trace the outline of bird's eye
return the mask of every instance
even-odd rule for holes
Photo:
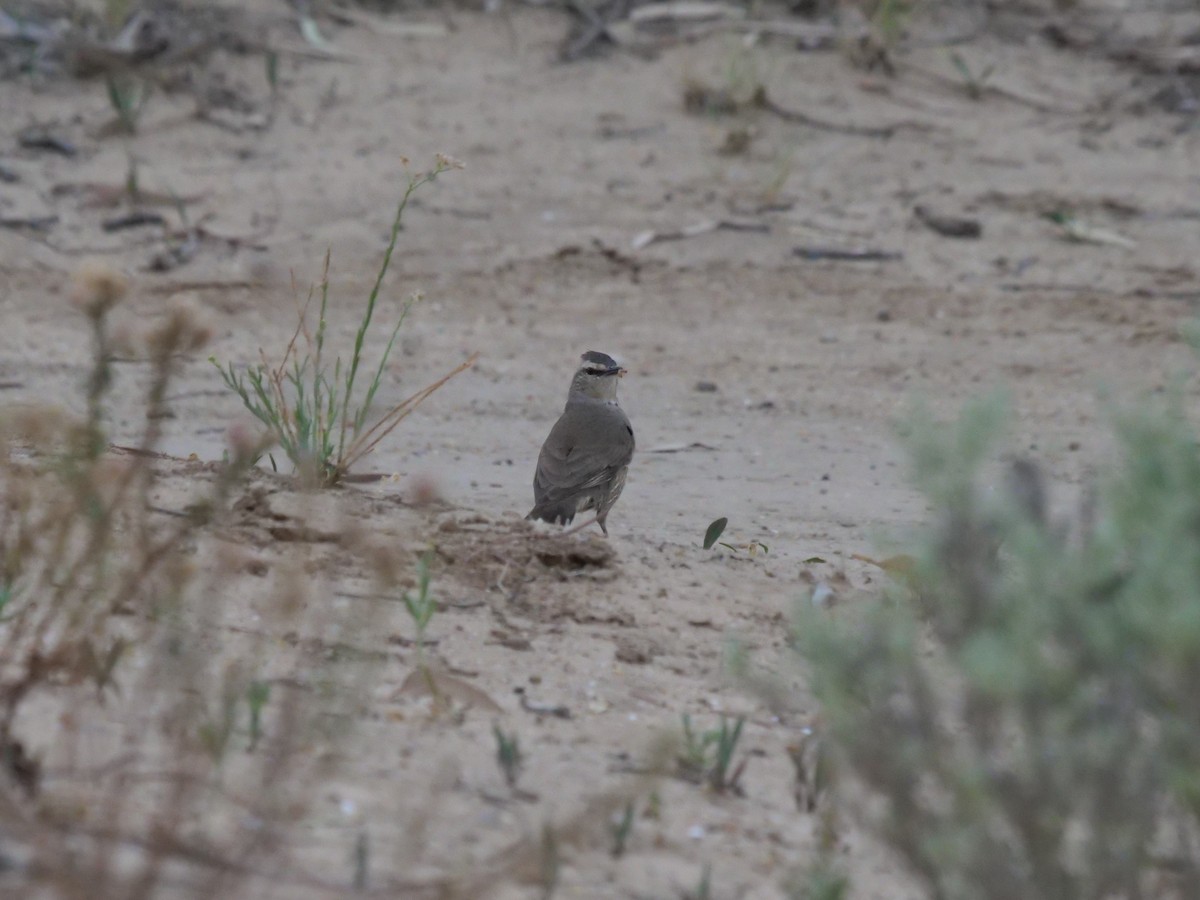
[[[599,376],[604,374],[604,370],[602,369],[592,367],[588,367],[584,370],[590,375]]]

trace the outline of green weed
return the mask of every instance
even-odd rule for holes
[[[430,566],[434,552],[430,549],[417,562],[417,586],[415,594],[405,591],[402,596],[403,603],[413,622],[416,632],[416,642],[419,648],[423,648],[426,630],[438,607],[437,603],[430,594],[430,585],[431,579]]]
[[[614,817],[611,824],[612,842],[611,855],[615,858],[620,858],[625,852],[628,841],[632,833],[636,815],[634,801],[626,803],[620,815]]]
[[[497,762],[504,776],[506,783],[510,789],[515,788],[524,764],[524,760],[516,733],[503,731],[498,725],[493,725],[493,733],[496,743],[496,756]]]
[[[739,717],[731,724],[727,717],[722,716],[718,727],[702,732],[695,731],[689,714],[684,714],[682,718],[683,746],[677,760],[678,775],[686,780],[707,784],[715,793],[740,792],[740,779],[746,763],[744,758],[737,766],[732,765],[744,724],[744,717]]]
[[[395,250],[405,210],[414,192],[460,164],[440,154],[432,171],[410,175],[392,222],[389,241],[367,301],[348,358],[336,355],[331,365],[325,348],[329,299],[328,252],[321,284],[315,331],[309,327],[312,291],[299,315],[297,325],[278,365],[271,366],[266,360],[241,372],[231,362],[222,367],[214,357],[209,359],[218,369],[226,386],[237,394],[248,411],[262,422],[307,483],[325,486],[337,484],[359,460],[369,453],[432,393],[474,363],[474,357],[370,421],[372,406],[400,329],[419,296],[414,294],[406,301],[375,366],[366,370],[369,378],[361,395],[357,390],[364,365],[364,345],[372,330],[379,294]]]
[[[246,698],[249,720],[248,726],[249,734],[248,752],[253,752],[257,746],[262,736],[261,716],[270,696],[270,685],[266,682],[258,680],[251,682],[246,691]]]
[[[886,48],[893,48],[900,40],[904,34],[916,4],[913,0],[880,0],[876,4],[871,20],[879,32]]]
[[[123,131],[131,136],[137,132],[138,123],[150,94],[149,84],[141,79],[126,73],[111,73],[106,76],[106,86],[108,99],[117,115],[117,119]]]
[[[963,55],[956,51],[951,51],[950,56],[951,62],[960,76],[964,90],[969,98],[976,101],[982,99],[989,80],[995,70],[995,66],[991,64],[985,66],[977,72],[970,67]]]

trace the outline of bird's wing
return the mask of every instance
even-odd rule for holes
[[[569,405],[551,431],[540,453],[534,483],[535,501],[538,505],[558,502],[604,484],[618,470],[628,465],[632,458],[634,447],[633,433],[626,416],[617,406],[605,405],[588,407]]]

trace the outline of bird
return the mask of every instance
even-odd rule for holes
[[[538,519],[557,524],[569,524],[579,512],[594,509],[596,521],[607,538],[606,517],[623,490],[635,447],[633,428],[617,400],[617,380],[627,372],[608,354],[589,350],[581,355],[581,364],[572,378],[564,411],[551,430],[540,451],[533,483],[535,504],[526,519]]]

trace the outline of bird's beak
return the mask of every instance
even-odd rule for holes
[[[628,370],[624,368],[618,367],[615,372],[618,378],[623,377],[627,374]]]

